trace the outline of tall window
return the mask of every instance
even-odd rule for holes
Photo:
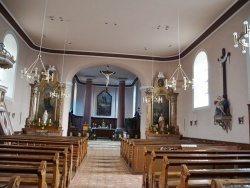
[[[7,87],[7,90],[6,97],[13,99],[14,89],[15,82],[16,62],[13,66],[13,68],[8,69],[4,69],[0,68],[0,80],[1,80],[0,84]],[[16,61],[17,57],[17,43],[14,37],[11,33],[7,33],[4,38],[3,41],[5,48],[10,54],[14,56],[14,60]]]
[[[194,76],[194,108],[198,108],[208,106],[209,104],[208,82],[208,64],[206,52],[202,51],[200,52],[199,52],[195,59],[193,68]]]

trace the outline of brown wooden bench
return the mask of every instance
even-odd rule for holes
[[[190,153],[186,153],[187,152],[183,151],[184,153],[172,153],[174,152],[173,150],[170,154],[168,151],[161,151],[159,150],[155,151],[147,150],[145,146],[143,163],[144,165],[143,180],[142,184],[145,188],[148,180],[148,172],[152,157],[151,154],[153,152],[155,156],[154,161],[155,159],[155,171],[156,171],[160,172],[163,167],[162,166],[162,162],[163,156],[168,156],[169,159],[249,159],[250,157],[250,151],[247,153],[241,153],[237,152],[240,150],[236,150],[235,153],[225,153],[224,149],[223,151],[224,152],[220,154],[218,150],[214,151],[200,151],[200,153],[197,153],[197,151],[193,151],[194,153],[188,152]]]
[[[238,179],[239,178],[235,179],[212,179],[211,184],[211,188],[221,188],[232,187],[230,188],[235,187],[241,187],[248,186],[249,188],[250,184],[250,179],[248,178],[242,179]]]
[[[210,142],[201,142],[199,143],[188,139],[184,140],[177,139],[173,140],[162,140],[138,139],[122,139],[121,142],[121,156],[125,161],[128,167],[133,174],[143,173],[143,162],[142,164],[143,158],[143,149],[146,145],[147,148],[160,148],[169,147],[171,145],[177,149],[186,149],[187,144],[192,146],[197,145],[197,146],[206,145],[204,146],[211,145],[215,145],[214,143]],[[217,146],[222,146],[222,144],[217,144]],[[236,147],[233,149],[238,149],[237,146],[233,146]],[[223,147],[226,148],[226,147],[227,146]]]
[[[47,188],[46,177],[46,161],[41,161],[39,165],[9,165],[11,164],[4,165],[0,164],[0,182],[4,182],[4,181],[9,183],[14,174],[20,176],[20,184],[23,185],[28,188],[31,183],[34,185],[37,185],[38,188]]]
[[[170,159],[169,160],[167,156],[163,156],[163,169],[162,173],[158,174],[157,173],[152,175],[152,179],[149,179],[149,187],[158,187],[162,188],[169,187],[176,187],[178,184],[180,188],[193,187],[199,187],[210,186],[211,180],[213,178],[219,177],[222,178],[231,178],[236,176],[239,177],[250,177],[250,160],[248,159],[201,159],[191,160],[187,159],[183,160],[175,159]],[[172,171],[171,166],[181,167],[181,171]],[[177,179],[175,181],[169,179],[174,177],[177,178],[179,177],[179,183]],[[187,166],[190,168],[193,167],[192,169],[188,169]],[[189,178],[192,177],[192,180]]]
[[[143,162],[142,164],[143,158],[143,149],[146,145],[148,147],[155,148],[166,147],[171,145],[174,147],[178,147],[176,148],[181,149],[181,145],[187,142],[186,140],[164,140],[166,141],[158,140],[151,140],[153,141],[147,140],[142,140],[144,141],[136,140],[127,140],[127,141],[126,145],[122,154],[124,156],[122,156],[125,161],[131,172],[131,173],[135,174],[142,173],[143,171]]]
[[[0,187],[5,188],[19,188],[20,186],[20,176],[16,175],[13,175],[10,179],[8,183],[4,182],[6,181],[2,182],[0,182]],[[1,184],[3,183],[3,185]]]
[[[13,144],[20,145],[49,146],[68,146],[73,145],[73,168],[76,172],[81,162],[86,154],[86,151],[83,151],[83,147],[85,147],[86,144],[83,146],[82,141],[83,143],[83,139],[80,139],[72,140],[72,138],[66,139],[59,139],[62,138],[57,136],[53,137],[39,136],[35,137],[31,136],[32,137],[18,135],[16,136],[0,136],[0,143],[4,143],[6,142],[13,145]]]
[[[218,169],[192,169],[188,169],[187,165],[183,164],[181,166],[181,170],[180,181],[178,185],[177,186],[182,188],[195,187],[211,187],[211,182],[212,178],[225,178],[229,178],[228,179],[236,177],[241,177],[239,178],[245,177],[245,178],[250,176],[250,168],[232,168],[226,169],[222,168]],[[166,186],[169,187],[176,187],[176,186],[175,182],[168,181],[170,185]],[[225,179],[221,181],[223,182],[227,182],[226,181]],[[237,182],[237,179],[234,179],[234,182]],[[243,180],[239,180],[238,183],[241,181]]]
[[[20,149],[31,149],[40,150],[49,150],[61,152],[61,160],[59,164],[61,169],[60,173],[61,171],[62,176],[68,176],[62,178],[64,182],[65,181],[67,181],[67,184],[71,184],[70,183],[73,178],[73,171],[72,173],[73,168],[72,166],[73,160],[72,155],[73,157],[73,145],[70,145],[70,147],[65,147],[55,146],[57,147],[49,146],[43,147],[39,146],[21,145],[12,145],[0,144],[0,148]],[[67,155],[67,158],[65,159],[64,155]],[[67,173],[63,172],[66,170],[67,170]],[[67,165],[67,169],[66,166],[65,165]],[[65,178],[65,180],[63,179]]]
[[[9,137],[5,137],[5,138],[0,137],[0,142],[13,145],[17,145],[34,146],[39,146],[41,149],[45,149],[51,147],[57,147],[62,148],[60,147],[65,147],[69,148],[68,150],[69,154],[68,159],[70,160],[69,167],[70,172],[69,173],[72,178],[73,170],[76,171],[79,161],[80,160],[78,151],[79,151],[74,145],[72,148],[72,144],[69,143],[71,142],[63,142],[47,140],[43,140],[35,139],[37,140],[31,139],[20,138],[18,139],[12,138],[12,136]]]
[[[19,156],[20,158],[23,157],[22,161],[26,160],[24,158],[31,160],[29,161],[25,161],[25,163],[29,163],[32,164],[32,161],[35,162],[39,159],[40,161],[43,160],[52,160],[50,164],[49,162],[51,168],[47,169],[49,170],[48,172],[52,174],[52,175],[51,179],[50,177],[48,183],[50,183],[54,185],[54,186],[58,185],[58,170],[60,173],[60,187],[66,187],[67,185],[68,170],[67,169],[67,149],[66,147],[64,151],[53,150],[49,150],[31,149],[26,149],[0,148],[0,159],[6,160],[6,156],[7,157],[11,158],[8,160],[11,160],[12,155],[14,161],[15,157],[13,155]],[[58,156],[57,158],[57,154],[58,152]],[[18,162],[13,162],[16,163]]]
[[[47,184],[50,184],[52,188],[57,188],[59,187],[59,183],[60,177],[62,174],[60,175],[59,164],[59,153],[57,153],[53,156],[45,156],[29,155],[27,158],[27,155],[8,155],[0,153],[0,165],[39,165],[41,161],[45,160],[47,164],[46,173],[46,180]],[[60,187],[63,187],[61,184]]]

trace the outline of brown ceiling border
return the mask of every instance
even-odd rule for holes
[[[128,59],[147,60],[164,61],[168,61],[177,60],[179,57],[179,55],[174,56],[170,57],[159,57],[145,56],[135,55],[121,54],[103,53],[97,52],[75,51],[68,51],[56,50],[44,48],[40,49],[44,52],[52,53],[57,54],[62,54],[62,53],[74,55],[89,56],[103,57],[122,58]],[[198,38],[188,47],[180,54],[181,59],[191,51],[200,43],[227,20],[228,19],[249,1],[250,0],[239,0],[227,11],[213,24]],[[2,1],[0,4],[0,12],[9,23],[16,31],[20,36],[29,46],[31,48],[35,50],[39,50],[39,47],[34,44],[27,36],[15,21],[2,4]]]

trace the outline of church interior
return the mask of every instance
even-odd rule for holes
[[[209,187],[250,187],[250,16],[250,0],[211,0],[207,1],[191,0],[139,0],[77,1],[55,0],[0,0],[0,162],[0,187],[15,188],[60,188],[93,188],[120,187],[124,188]]]

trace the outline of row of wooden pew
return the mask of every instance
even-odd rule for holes
[[[250,185],[250,167],[250,150],[239,150],[238,146],[234,145],[220,145],[212,143],[195,143],[188,140],[177,141],[164,140],[163,142],[159,140],[141,140],[123,139],[121,143],[121,157],[122,157],[133,174],[135,167],[142,163],[142,174],[143,178],[142,187],[147,188],[153,188],[179,187],[183,188],[190,187],[223,187],[222,184],[226,185],[230,184],[235,185]],[[141,148],[143,145],[143,152],[141,152]],[[136,156],[138,160],[134,160]]]
[[[216,145],[213,143],[208,142],[206,143],[198,143],[191,140],[173,139],[162,140],[142,139],[126,139],[122,138],[121,141],[120,155],[125,161],[132,174],[141,174],[144,170],[143,162],[144,150],[144,146],[147,146],[148,149],[157,147],[158,148],[165,148],[177,150],[191,148],[189,147],[195,145],[199,147],[210,145],[214,147],[223,147],[220,145]],[[222,146],[225,147],[227,146]]]
[[[6,185],[12,182],[16,185],[20,185],[20,187],[33,187],[44,188],[48,187],[57,188],[67,188],[78,169],[87,153],[88,137],[69,137],[49,136],[51,137],[43,136],[19,135],[14,135],[12,136],[0,136],[0,185]]]

